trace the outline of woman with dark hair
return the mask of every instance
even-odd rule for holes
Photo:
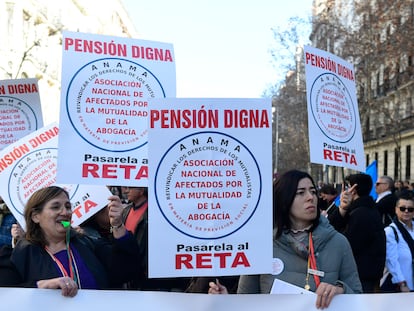
[[[25,207],[24,214],[26,225],[26,235],[17,244],[13,251],[10,259],[13,267],[18,272],[20,285],[24,287],[33,287],[55,289],[61,289],[62,295],[72,297],[77,294],[78,289],[106,289],[115,288],[134,277],[137,273],[136,262],[138,258],[138,248],[131,233],[126,230],[122,222],[122,205],[118,196],[110,196],[108,205],[110,222],[112,227],[112,240],[91,240],[85,236],[78,233],[70,227],[72,213],[69,195],[65,189],[56,186],[52,186],[35,191],[29,199]]]
[[[349,243],[344,236],[335,231],[326,218],[321,215],[316,203],[318,199],[316,186],[311,176],[305,172],[291,170],[278,177],[274,185],[273,207],[274,215],[274,233],[273,252],[274,260],[279,268],[271,275],[241,275],[237,293],[269,293],[275,278],[315,292],[317,296],[316,308],[327,308],[335,295],[345,293],[361,293],[361,287],[356,266]],[[219,285],[212,283],[209,293],[221,293],[226,290]]]

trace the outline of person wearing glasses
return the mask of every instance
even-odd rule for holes
[[[348,175],[345,179],[348,185],[348,188],[343,187],[341,195],[339,208],[332,213],[329,218],[330,223],[340,232],[345,235],[350,243],[357,266],[360,279],[364,293],[374,293],[380,291],[380,281],[383,275],[385,263],[386,243],[384,230],[379,211],[375,206],[375,202],[370,194],[373,185],[372,176],[362,173]]]
[[[377,179],[375,186],[375,190],[377,194],[376,205],[377,208],[380,213],[381,217],[384,227],[388,226],[392,221],[395,216],[395,207],[397,200],[397,196],[393,193],[394,187],[394,181],[391,177],[387,176],[382,176]]]
[[[395,212],[396,216],[391,224],[385,228],[386,240],[386,267],[392,277],[391,281],[395,286],[395,291],[404,292],[408,292],[414,290],[413,275],[414,241],[414,223],[413,219],[414,215],[414,200],[412,194],[405,194],[399,198],[395,207]]]

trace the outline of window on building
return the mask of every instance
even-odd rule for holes
[[[411,13],[410,11],[411,15],[411,19],[414,24],[414,3],[411,3]]]
[[[378,163],[378,152],[375,152],[374,157],[376,162]]]
[[[387,38],[389,38],[391,36],[392,32],[392,30],[391,25],[388,25],[387,28]]]
[[[384,70],[385,72],[384,64],[381,64],[380,67],[378,79],[379,81],[379,85],[383,85],[384,81]]]
[[[406,148],[406,156],[405,171],[405,175],[407,180],[410,180],[411,178],[411,145],[407,145]]]
[[[369,166],[370,162],[369,161],[369,154],[366,154],[366,166]]]
[[[399,150],[400,149],[396,148],[394,150],[394,176],[396,179],[397,175],[400,179],[399,172],[399,161],[400,157]]]
[[[405,115],[403,116],[408,117],[411,115],[411,98],[409,97],[407,97],[405,101]]]
[[[388,152],[386,149],[384,152],[384,160],[383,175],[388,175]]]

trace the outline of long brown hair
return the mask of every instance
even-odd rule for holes
[[[33,215],[41,213],[46,203],[63,193],[69,198],[69,194],[65,189],[55,186],[51,186],[49,187],[40,189],[33,193],[27,202],[24,211],[24,216],[26,223],[26,239],[30,242],[44,246],[48,244],[44,235],[43,231],[38,223],[35,223],[32,219]]]

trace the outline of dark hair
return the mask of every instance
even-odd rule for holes
[[[337,189],[331,184],[327,184],[323,186],[322,186],[320,190],[319,189],[319,193],[322,193],[330,195],[337,195],[338,193]]]
[[[407,189],[402,189],[399,193],[397,197],[398,198],[397,202],[398,204],[399,199],[409,200],[413,200],[414,202],[414,193],[411,191]]]
[[[48,244],[40,225],[32,220],[33,215],[41,213],[46,203],[63,193],[69,198],[69,194],[65,189],[55,186],[51,186],[49,187],[40,189],[34,192],[27,202],[24,211],[24,216],[26,224],[26,239],[31,242],[45,246]]]
[[[357,183],[356,192],[359,196],[365,196],[369,195],[371,191],[373,186],[373,182],[371,176],[367,174],[363,173],[360,173],[356,174],[352,174],[346,177],[345,180],[349,182],[350,186],[352,186]]]
[[[305,178],[309,178],[316,190],[316,185],[312,177],[308,173],[297,170],[290,170],[281,175],[276,179],[274,184],[273,201],[273,224],[276,231],[276,238],[279,238],[284,230],[291,228],[290,217],[290,212],[292,204],[295,198],[299,181]],[[312,230],[317,226],[319,222],[320,211],[321,210],[317,209],[317,216],[313,222]]]

